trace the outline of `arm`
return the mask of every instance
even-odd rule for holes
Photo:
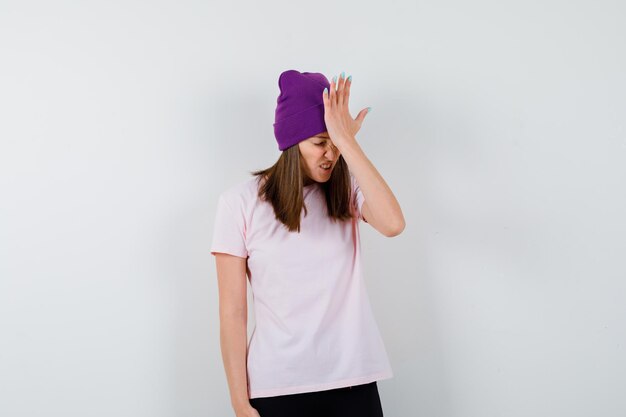
[[[356,119],[352,118],[349,112],[349,103],[350,91],[352,83],[351,76],[345,79],[343,71],[337,87],[335,76],[330,84],[330,91],[325,88],[323,93],[324,111],[324,118],[329,135],[348,165],[361,189],[364,199],[361,212],[366,221],[379,232],[388,237],[392,237],[401,233],[405,226],[405,221],[399,204],[390,188],[356,141],[355,135],[359,131],[368,109],[361,110]]]
[[[251,408],[248,395],[246,360],[247,352],[247,292],[246,269],[246,258],[223,253],[215,253],[219,292],[220,342],[223,361],[229,387],[232,405],[237,415],[247,415]]]
[[[361,211],[368,224],[387,237],[392,237],[401,233],[405,227],[405,222],[401,208],[393,193],[381,175],[366,155],[354,137],[342,140],[340,150],[343,157],[357,181],[363,194],[364,200]]]

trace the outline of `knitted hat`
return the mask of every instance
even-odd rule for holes
[[[280,90],[275,113],[274,133],[280,150],[284,150],[310,137],[314,136],[327,130],[324,120],[323,88],[330,90],[330,83],[322,73],[301,72],[294,70],[288,70],[281,73],[278,82]]]

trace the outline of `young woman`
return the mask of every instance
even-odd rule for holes
[[[215,255],[219,292],[221,350],[233,407],[237,417],[357,417],[382,417],[383,413],[376,382],[394,376],[370,305],[362,273],[359,221],[363,220],[386,237],[402,233],[405,223],[401,209],[391,190],[360,147],[355,138],[369,109],[363,109],[354,120],[348,110],[351,79],[342,73],[338,83],[335,76],[330,84],[323,74],[288,70],[280,75],[274,131],[281,155],[272,167],[252,173],[253,177],[222,192],[219,197],[211,253]],[[247,275],[254,299],[255,326],[248,345],[247,338]]]

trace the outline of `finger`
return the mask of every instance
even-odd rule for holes
[[[343,106],[344,102],[344,97],[345,77],[345,72],[342,71],[342,72],[339,77],[338,98],[337,103],[338,101],[338,105]]]
[[[329,100],[329,93],[328,88],[325,88],[322,95],[324,107],[325,109],[329,108],[330,105]]]
[[[355,120],[360,123],[362,123],[368,112],[367,108],[365,108],[360,111]]]
[[[348,105],[349,101],[350,93],[351,82],[352,84],[351,74],[350,76],[346,78],[345,82],[344,93],[344,104],[347,105]]]
[[[333,108],[336,102],[336,76],[332,78],[330,86],[330,104]]]

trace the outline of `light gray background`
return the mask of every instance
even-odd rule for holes
[[[361,225],[366,278],[371,301],[392,362],[395,378],[378,383],[386,417],[626,416],[625,306],[626,114],[625,6],[620,1],[473,1],[303,2],[117,1],[1,1],[0,12],[0,416],[22,416],[228,416],[232,414],[219,346],[217,290],[214,261],[209,252],[217,194],[247,177],[249,171],[271,165],[279,155],[272,128],[280,72],[287,69],[353,75],[351,112],[372,106],[357,140],[400,200],[408,226],[400,236],[387,239],[365,224]]]

